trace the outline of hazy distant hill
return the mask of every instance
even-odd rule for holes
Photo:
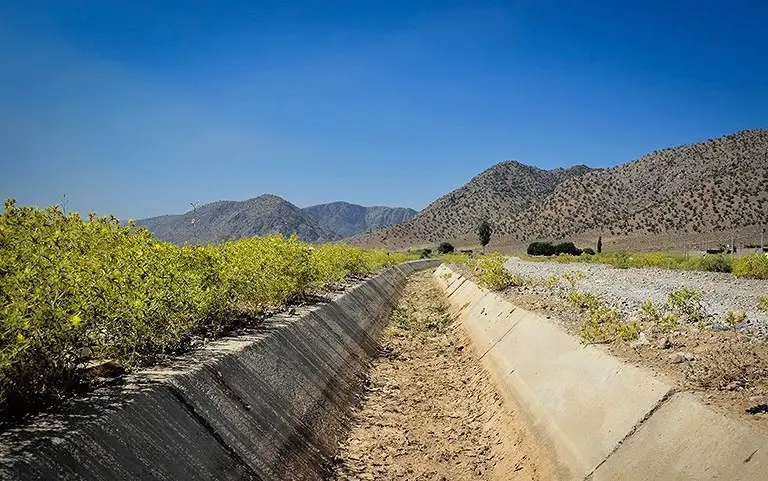
[[[267,194],[245,201],[219,201],[204,205],[180,215],[167,215],[139,220],[136,224],[146,227],[162,240],[179,244],[186,243],[216,243],[226,240],[277,233],[287,236],[296,233],[301,240],[308,242],[321,242],[332,241],[368,230],[410,219],[417,213],[413,209],[381,207],[365,207],[344,202],[317,205],[301,209],[276,195]]]
[[[470,237],[478,219],[486,215],[494,225],[496,241],[502,238],[521,242],[536,239],[558,239],[588,232],[602,232],[611,236],[689,234],[694,237],[699,233],[724,231],[768,222],[768,130],[751,130],[694,144],[655,151],[634,161],[607,169],[591,169],[581,166],[563,170],[546,171],[514,162],[503,162],[492,167],[458,189],[435,201],[410,221],[357,236],[349,241],[356,244],[396,248]]]
[[[195,243],[216,243],[227,240],[278,233],[288,236],[294,233],[301,239],[308,242],[322,242],[340,239],[339,235],[318,224],[299,208],[276,195],[266,194],[255,198],[243,201],[218,201],[198,207],[195,211],[191,211],[178,215],[166,215],[137,221],[138,225],[146,227],[162,240],[179,244],[186,242]]]
[[[306,213],[316,222],[343,237],[347,237],[370,230],[406,221],[414,217],[418,213],[414,209],[378,206],[366,207],[345,202],[332,202],[334,203],[323,204],[307,207],[302,210]]]

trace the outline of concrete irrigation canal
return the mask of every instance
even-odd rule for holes
[[[621,362],[596,346],[585,346],[544,317],[517,307],[436,261],[417,261],[395,266],[327,301],[295,313],[277,316],[261,331],[219,341],[168,365],[132,375],[124,385],[102,388],[0,436],[0,480],[551,480],[768,479],[768,436],[713,410],[645,370]]]

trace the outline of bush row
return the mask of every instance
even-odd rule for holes
[[[643,268],[650,267],[677,270],[694,270],[716,272],[732,272],[737,277],[763,279],[768,279],[768,256],[758,255],[735,256],[724,254],[709,254],[694,257],[667,253],[633,253],[611,252],[602,254],[588,255],[584,254],[577,256],[565,254],[550,259],[532,258],[530,260],[550,260],[563,263],[575,262],[608,264],[618,268]]]
[[[157,241],[146,229],[121,225],[116,218],[90,216],[86,221],[76,214],[64,215],[56,206],[43,210],[32,207],[18,207],[8,200],[0,217],[0,318],[3,328],[0,334],[0,414],[13,414],[54,399],[83,381],[83,365],[90,359],[111,359],[128,368],[151,364],[163,355],[187,350],[195,339],[217,337],[238,323],[255,321],[265,311],[352,275],[365,274],[406,259],[405,255],[332,244],[315,247],[280,235],[231,241],[217,246],[179,246]]]
[[[573,242],[565,242],[554,245],[549,242],[533,242],[528,247],[527,254],[533,256],[548,256],[565,254],[574,256],[578,256],[583,253],[594,254],[594,252],[590,249],[583,250],[576,247]]]

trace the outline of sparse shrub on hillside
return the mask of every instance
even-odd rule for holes
[[[443,242],[438,245],[437,252],[440,254],[446,254],[453,253],[454,251],[454,246],[451,244],[447,242]]]
[[[768,279],[768,256],[764,255],[749,255],[735,258],[733,262],[733,273],[736,277],[762,279]]]
[[[583,249],[583,254],[589,255],[591,256],[595,255],[595,251],[592,249],[588,247],[587,247]]]

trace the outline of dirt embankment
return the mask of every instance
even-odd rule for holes
[[[701,307],[702,321],[693,323],[681,322],[671,330],[663,331],[651,324],[641,323],[642,332],[639,339],[631,342],[616,340],[602,346],[607,352],[626,361],[646,368],[672,382],[680,390],[692,393],[717,410],[768,432],[768,316],[756,308],[758,296],[768,294],[768,281],[736,279],[728,274],[647,269],[617,269],[606,265],[530,262],[513,259],[505,265],[512,272],[526,277],[532,282],[507,288],[502,294],[515,305],[544,314],[573,335],[578,336],[580,327],[589,314],[565,299],[563,288],[553,289],[545,287],[541,281],[551,276],[580,273],[581,277],[573,284],[573,289],[592,293],[619,309],[625,322],[641,318],[640,305],[650,298],[658,307],[675,288],[685,287],[702,293]],[[746,320],[732,329],[723,325],[724,314],[729,311],[746,311]]]
[[[476,357],[462,328],[448,312],[443,295],[428,272],[414,275],[409,281],[382,342],[381,354],[372,368],[365,398],[356,414],[355,425],[342,447],[331,480],[554,480],[551,466],[520,416],[505,406]]]

